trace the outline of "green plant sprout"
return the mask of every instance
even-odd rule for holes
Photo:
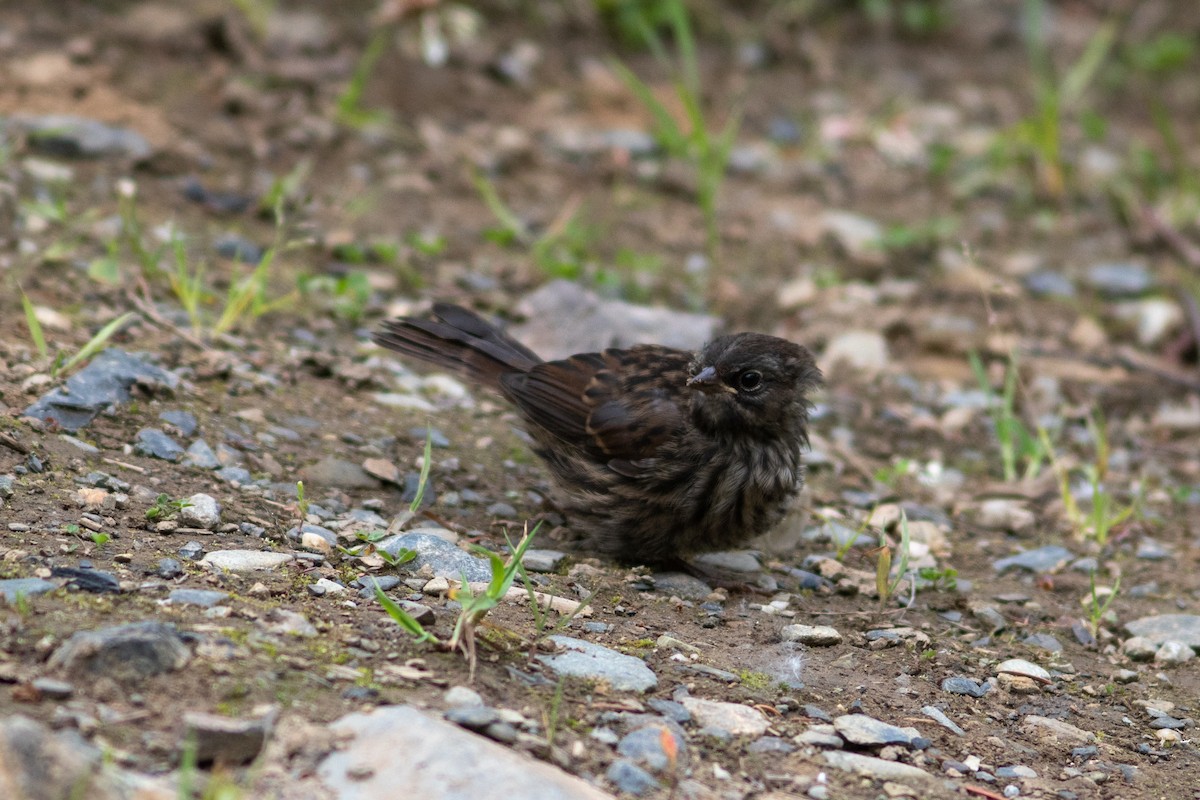
[[[1110,448],[1107,433],[1107,426],[1102,416],[1098,413],[1086,420],[1095,450],[1093,461],[1084,465],[1081,470],[1090,490],[1090,506],[1084,511],[1071,487],[1071,470],[1052,453],[1051,464],[1058,481],[1059,492],[1065,515],[1078,539],[1093,539],[1101,547],[1105,546],[1113,529],[1128,521],[1140,508],[1140,497],[1126,505],[1119,504],[1106,486]],[[1048,443],[1048,435],[1039,426],[1039,436]]]
[[[1093,635],[1097,634],[1101,625],[1113,602],[1119,593],[1121,580],[1119,575],[1116,576],[1113,587],[1109,590],[1098,588],[1096,582],[1096,574],[1094,570],[1089,573],[1090,587],[1090,593],[1087,599],[1088,605],[1088,620],[1090,629]]]
[[[684,0],[664,0],[658,4],[658,13],[668,21],[675,52],[670,53],[653,20],[643,13],[628,15],[628,23],[636,27],[655,58],[671,73],[676,94],[684,110],[686,126],[680,124],[654,93],[650,86],[619,60],[612,60],[612,68],[653,118],[655,139],[667,154],[693,166],[697,176],[697,200],[704,218],[709,258],[716,262],[719,246],[719,231],[717,221],[717,202],[734,142],[741,125],[741,110],[731,112],[723,128],[716,132],[705,115],[698,59],[690,18]],[[638,12],[645,10],[638,4]]]
[[[483,590],[472,589],[464,574],[459,586],[451,591],[451,598],[457,600],[461,607],[449,640],[440,640],[384,593],[377,582],[373,582],[376,598],[394,622],[413,637],[417,643],[428,642],[439,648],[450,651],[460,650],[467,659],[469,667],[469,679],[473,682],[477,662],[476,649],[476,630],[487,614],[501,602],[517,577],[522,559],[541,523],[532,530],[526,529],[519,543],[510,547],[512,551],[508,561],[480,546],[475,546],[473,550],[489,560],[492,578]]]
[[[1086,91],[1107,59],[1116,38],[1117,24],[1111,21],[1102,24],[1089,41],[1080,57],[1060,78],[1054,67],[1047,29],[1047,5],[1045,0],[1025,0],[1024,29],[1032,73],[1035,110],[1031,115],[1018,123],[1005,136],[1019,156],[1032,161],[1039,189],[1053,199],[1061,199],[1066,193],[1068,177],[1063,157],[1063,127],[1066,116],[1078,111]]]
[[[145,518],[149,521],[158,521],[167,519],[175,516],[184,509],[192,506],[191,502],[185,498],[173,500],[166,494],[159,494],[156,498],[154,504],[145,513]]]
[[[879,534],[879,553],[877,559],[876,588],[880,598],[881,607],[885,607],[893,596],[901,583],[908,575],[908,564],[910,553],[911,542],[906,513],[901,509],[898,525],[901,537],[898,549],[900,560],[895,571],[895,578],[891,577],[892,571],[892,550],[883,531]],[[915,582],[910,581],[911,592],[915,595]],[[911,597],[908,606],[913,601]]]
[[[981,389],[988,398],[994,432],[1000,451],[1004,479],[1010,482],[1018,479],[1018,466],[1024,465],[1022,477],[1029,479],[1039,474],[1043,465],[1053,453],[1048,437],[1044,439],[1026,426],[1015,410],[1016,393],[1019,371],[1015,354],[1011,354],[1006,368],[1002,392],[998,396],[993,390],[982,362],[976,353],[972,352],[968,356],[971,368]]]
[[[341,124],[354,129],[360,129],[388,122],[390,117],[385,111],[378,109],[368,109],[364,104],[366,86],[375,68],[385,52],[393,32],[389,26],[382,26],[374,33],[356,64],[348,84],[336,101],[335,120]]]

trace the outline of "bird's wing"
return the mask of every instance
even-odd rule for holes
[[[626,350],[611,349],[600,353],[577,355],[563,360],[538,364],[526,372],[504,376],[502,383],[505,394],[516,404],[526,418],[562,441],[579,446],[601,460],[631,464],[655,457],[664,443],[680,435],[688,418],[683,403],[690,353],[656,346],[641,346]],[[631,469],[618,469],[619,464],[609,464],[624,475]]]

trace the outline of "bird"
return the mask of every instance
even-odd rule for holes
[[[429,316],[392,318],[371,336],[377,345],[456,374],[499,394],[514,405],[532,440],[532,450],[545,462],[555,488],[550,498],[565,515],[572,537],[583,550],[629,565],[678,565],[701,553],[734,548],[777,525],[795,501],[804,484],[802,452],[808,445],[810,394],[821,385],[822,376],[809,349],[782,338],[750,332],[719,336],[696,352],[648,343],[547,361],[487,320],[460,305],[438,302]]]

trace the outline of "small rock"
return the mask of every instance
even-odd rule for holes
[[[686,739],[682,730],[669,724],[650,724],[632,731],[622,738],[617,746],[618,754],[629,759],[653,773],[666,775],[677,760],[668,754],[664,740],[670,740],[679,760],[685,759],[687,751]]]
[[[389,537],[377,542],[377,547],[395,557],[403,550],[416,552],[415,558],[403,565],[403,570],[416,572],[428,566],[434,576],[459,580],[465,575],[467,580],[473,582],[487,582],[491,580],[491,566],[486,560],[472,555],[439,537],[430,534],[413,532]]]
[[[289,554],[266,551],[236,550],[221,550],[208,553],[202,558],[200,563],[212,569],[231,572],[243,572],[265,570],[274,570],[291,561],[295,560],[295,556]]]
[[[12,604],[16,603],[19,598],[28,598],[51,591],[58,588],[58,584],[39,578],[31,577],[29,578],[17,578],[0,580],[0,594],[7,603]]]
[[[963,676],[952,676],[942,680],[941,689],[945,692],[981,698],[991,689],[991,685],[987,683],[982,683]]]
[[[1149,537],[1144,537],[1138,543],[1136,553],[1136,557],[1143,560],[1160,561],[1168,560],[1174,558],[1172,550],[1156,540]]]
[[[255,759],[261,751],[274,724],[277,714],[275,709],[254,719],[239,719],[199,712],[184,712],[183,719],[185,740],[193,740],[196,748],[195,757],[198,763],[207,764],[215,762],[228,765],[246,764]]]
[[[1178,614],[1165,614],[1137,619],[1126,624],[1124,629],[1132,635],[1146,638],[1159,645],[1167,641],[1177,641],[1194,648],[1200,648],[1200,615]]]
[[[834,646],[840,644],[843,638],[839,631],[830,626],[815,626],[794,624],[785,626],[781,631],[781,636],[784,641],[798,642],[809,646],[820,647]]]
[[[605,776],[620,792],[636,796],[640,796],[658,788],[659,784],[651,774],[628,759],[621,758],[613,761],[606,771]]]
[[[483,698],[474,690],[465,686],[458,685],[450,688],[443,694],[443,699],[447,706],[452,707],[481,707],[485,704]]]
[[[1184,663],[1194,658],[1196,654],[1194,650],[1186,644],[1175,641],[1164,641],[1154,655],[1154,661],[1159,664],[1170,665]]]
[[[762,572],[762,563],[758,554],[749,550],[741,550],[739,551],[725,551],[702,554],[694,557],[695,562],[719,571],[751,574]]]
[[[1056,271],[1043,270],[1028,274],[1023,279],[1024,284],[1031,294],[1038,297],[1072,298],[1075,294],[1075,288],[1071,280],[1061,273]]]
[[[178,796],[174,779],[159,780],[124,770],[113,763],[105,763],[106,755],[72,728],[55,733],[41,723],[9,710],[0,721],[0,762],[3,766],[5,797],[14,800],[33,798],[62,798],[85,797],[89,800],[127,800],[136,796],[140,800],[169,800]]]
[[[132,130],[106,124],[90,118],[60,114],[39,116],[15,115],[7,118],[26,132],[30,146],[57,157],[94,159],[110,157],[124,157],[136,162],[144,161],[152,155],[153,150],[149,142],[140,134]]]
[[[47,421],[54,420],[65,432],[74,433],[106,409],[118,403],[127,402],[131,397],[131,388],[136,382],[149,387],[161,386],[171,390],[178,385],[178,378],[173,374],[150,363],[144,358],[127,353],[117,348],[109,348],[68,379],[65,386],[57,388],[42,397],[24,411],[24,415]]]
[[[159,413],[159,419],[177,429],[182,436],[189,438],[195,434],[198,428],[198,423],[196,417],[189,412],[180,410],[167,410]]]
[[[1009,557],[997,560],[993,566],[999,574],[1015,568],[1041,574],[1057,570],[1067,563],[1073,558],[1073,554],[1065,548],[1057,545],[1050,545]]]
[[[525,552],[522,562],[523,566],[530,572],[545,573],[553,573],[559,571],[568,554],[556,550],[542,549],[530,549]]]
[[[169,594],[168,598],[171,603],[180,605],[189,604],[207,608],[216,605],[229,597],[228,593],[214,590],[206,590],[181,588],[174,590]]]
[[[841,210],[830,210],[825,212],[822,219],[826,230],[851,258],[867,264],[878,264],[882,262],[884,255],[882,244],[884,232],[882,226],[876,221],[861,215]]]
[[[661,594],[675,596],[687,600],[702,600],[712,594],[713,588],[697,577],[684,573],[667,572],[669,573],[654,573],[650,587],[655,591]]]
[[[615,691],[645,692],[657,686],[657,678],[641,659],[620,653],[600,645],[561,635],[550,636],[553,643],[565,649],[564,653],[541,655],[536,658],[560,676],[575,677],[605,682]]]
[[[696,349],[713,338],[720,324],[716,317],[637,305],[616,300],[606,300],[575,282],[560,279],[552,281],[518,301],[516,311],[526,322],[511,329],[509,333],[547,359],[564,358],[575,353],[595,351],[610,347],[627,347],[649,341],[684,349]],[[571,325],[565,327],[558,321],[571,319]]]
[[[158,622],[148,621],[77,633],[57,648],[51,656],[49,663],[52,668],[62,668],[73,674],[94,677],[106,676],[119,680],[139,680],[183,667],[191,657],[174,626]]]
[[[1121,646],[1121,652],[1132,661],[1139,662],[1146,662],[1153,659],[1157,651],[1159,644],[1147,637],[1135,636],[1124,641]]]
[[[137,435],[137,441],[134,447],[135,452],[155,458],[167,461],[174,462],[181,460],[185,452],[183,448],[173,439],[161,430],[151,428],[140,430]]]
[[[300,475],[305,484],[318,487],[344,489],[378,489],[380,484],[359,465],[353,462],[333,457],[325,457],[301,470]]]
[[[206,441],[202,439],[197,439],[185,450],[184,464],[202,469],[215,470],[220,468],[221,464],[215,453]]]
[[[701,727],[721,728],[734,736],[760,736],[766,732],[769,722],[760,710],[741,704],[715,701],[692,697],[685,697],[679,701]]]
[[[883,335],[875,331],[867,330],[849,330],[835,335],[828,343],[821,359],[822,368],[826,371],[832,371],[833,365],[841,362],[856,370],[871,374],[877,373],[886,367],[890,360],[887,342]]]
[[[1036,522],[1036,516],[1019,501],[1008,499],[988,499],[981,504],[976,514],[976,522],[981,526],[993,529],[1009,531],[1016,534],[1022,534],[1031,530]]]
[[[158,561],[156,568],[155,574],[164,579],[169,580],[179,577],[183,574],[182,566],[178,560],[171,558],[163,558]]]
[[[1043,668],[1024,659],[1015,658],[1006,660],[995,667],[996,675],[1005,674],[1017,675],[1030,678],[1041,683],[1051,683],[1051,674]]]
[[[886,723],[863,714],[850,714],[840,716],[834,719],[834,727],[837,733],[849,743],[860,746],[881,746],[891,744],[903,744],[909,747],[922,738],[919,731],[913,727],[902,728]]]
[[[32,683],[34,689],[47,698],[57,700],[67,699],[74,694],[75,688],[71,683],[51,678],[44,677],[35,679]]]
[[[408,706],[387,706],[345,716],[328,726],[340,744],[318,765],[317,776],[333,797],[387,798],[401,795],[416,798],[510,798],[592,800],[605,800],[608,796],[581,779],[464,730],[451,723]]]
[[[935,706],[925,706],[920,710],[924,714],[953,733],[958,736],[964,736],[965,732],[961,727],[954,722],[943,712]]]
[[[1153,276],[1144,264],[1133,262],[1108,262],[1093,265],[1086,271],[1086,280],[1089,286],[1101,294],[1113,298],[1138,296],[1150,290],[1154,284]]]
[[[877,781],[887,781],[892,780],[930,790],[941,784],[936,778],[918,767],[902,763],[845,751],[829,751],[821,754],[828,765],[836,769],[864,776]]]
[[[269,632],[280,635],[304,638],[310,638],[315,636],[319,633],[303,614],[283,608],[276,608],[270,612],[263,625]]]
[[[197,493],[187,498],[178,515],[179,521],[183,526],[205,530],[215,530],[219,524],[221,509],[219,504],[212,496],[202,493]]]
[[[1094,734],[1060,720],[1028,714],[1021,722],[1021,727],[1024,733],[1035,741],[1044,740],[1047,736],[1051,739],[1070,744],[1088,744],[1094,742],[1096,738]]]
[[[204,549],[201,543],[193,540],[187,542],[179,548],[178,553],[181,557],[187,560],[199,560],[204,554]]]

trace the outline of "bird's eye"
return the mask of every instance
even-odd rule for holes
[[[739,374],[737,378],[738,388],[744,391],[748,391],[752,392],[761,388],[763,379],[762,374],[756,370],[748,370]]]

